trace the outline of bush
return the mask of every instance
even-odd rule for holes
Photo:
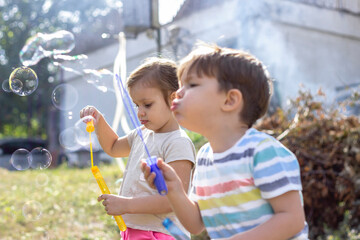
[[[360,130],[360,123],[359,118],[352,116],[345,116],[341,111],[359,98],[339,104],[340,110],[336,109],[324,110],[322,101],[316,101],[309,91],[300,91],[298,98],[292,101],[292,109],[295,113],[279,109],[273,115],[265,117],[256,125],[257,129],[264,131],[275,137],[279,140],[297,156],[300,165],[306,218],[309,225],[309,239],[326,239],[325,236],[334,233],[341,239],[348,239],[348,230],[341,232],[337,231],[346,220],[347,229],[352,231],[353,236],[360,233],[360,150],[359,146]],[[323,92],[319,91],[317,96],[323,96]],[[288,119],[294,114],[293,121]]]

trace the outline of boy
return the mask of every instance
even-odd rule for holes
[[[214,46],[201,46],[188,55],[181,63],[178,72],[180,87],[171,109],[180,125],[192,131],[198,132],[208,139],[209,143],[205,144],[198,152],[192,192],[187,196],[174,170],[162,161],[158,159],[158,166],[162,171],[168,187],[168,199],[172,208],[185,228],[193,234],[199,234],[205,227],[211,239],[268,239],[308,239],[307,226],[302,205],[300,171],[295,155],[273,138],[250,127],[264,115],[268,108],[272,87],[268,73],[260,61],[246,52]],[[142,161],[142,169],[149,184],[153,187],[154,173]]]

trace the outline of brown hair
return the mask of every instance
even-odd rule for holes
[[[169,99],[170,94],[177,91],[179,87],[178,83],[177,74],[177,66],[175,62],[171,60],[154,57],[145,59],[144,63],[134,70],[130,75],[127,82],[127,86],[129,89],[137,83],[140,82],[148,87],[155,87],[160,89],[163,95],[165,101],[170,108]]]
[[[240,113],[240,119],[246,123],[250,127],[260,118],[266,113],[272,92],[272,82],[267,70],[259,60],[252,55],[244,51],[218,47],[219,46],[200,43],[189,55],[182,60],[178,70],[178,78],[186,77],[189,73],[194,72],[200,77],[204,74],[209,77],[213,77],[217,79],[220,87],[219,91],[228,91],[235,88],[240,90],[243,96],[244,104],[242,111]]]

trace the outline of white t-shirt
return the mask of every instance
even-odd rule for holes
[[[178,160],[187,160],[195,164],[195,157],[196,155],[193,143],[184,130],[180,129],[171,132],[163,133],[156,133],[145,128],[142,132],[143,137],[151,156],[161,157],[166,163],[169,163]],[[128,141],[131,149],[123,178],[123,182],[120,190],[119,195],[127,197],[141,197],[159,194],[156,189],[150,188],[145,179],[140,167],[141,167],[141,159],[145,159],[148,157],[141,139],[138,135],[135,129],[128,134]],[[126,225],[131,228],[150,231],[155,231],[169,234],[163,226],[162,221],[167,217],[171,219],[175,224],[184,230],[173,212],[168,214],[124,214],[122,216]]]

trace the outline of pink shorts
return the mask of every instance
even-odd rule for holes
[[[169,235],[159,232],[142,230],[127,228],[128,229],[124,232],[121,232],[121,236],[123,240],[176,240],[175,238]]]

